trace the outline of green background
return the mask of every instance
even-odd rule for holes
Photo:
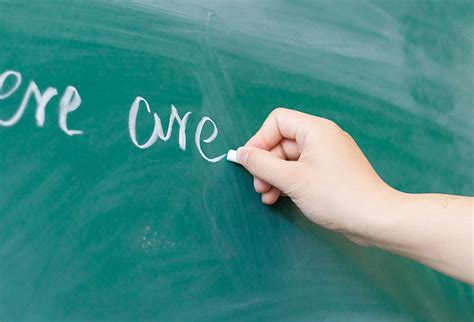
[[[12,117],[31,79],[43,90],[52,85],[62,94],[67,85],[76,86],[82,98],[82,106],[68,117],[69,128],[84,130],[84,135],[69,137],[57,127],[58,97],[46,107],[46,125],[39,129],[34,122],[35,104],[30,104],[19,123],[11,127],[0,127],[0,320],[212,320],[233,319],[256,320],[411,320],[472,321],[474,317],[473,288],[399,256],[352,244],[341,236],[310,224],[287,200],[272,207],[264,206],[253,189],[250,175],[230,162],[210,163],[201,158],[194,145],[195,126],[203,115],[215,120],[220,135],[204,149],[212,157],[245,143],[273,108],[285,106],[332,119],[352,134],[383,179],[402,191],[474,194],[473,154],[473,86],[474,2],[422,1],[150,1],[0,1],[0,73],[14,69],[23,75],[22,85],[10,98],[0,101],[0,120]],[[128,134],[128,113],[132,102],[137,95],[144,96],[166,124],[173,103],[181,115],[190,110],[186,152],[178,149],[177,128],[168,142],[159,141],[151,149],[141,150],[133,145]],[[139,138],[143,142],[153,126],[144,113],[139,116]]]

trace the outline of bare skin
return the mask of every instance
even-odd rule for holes
[[[270,114],[260,129],[237,153],[238,160],[254,177],[254,189],[262,195],[262,203],[273,204],[282,196],[288,196],[311,221],[328,229],[343,233],[351,240],[362,245],[374,246],[406,256],[462,281],[474,284],[473,232],[474,228],[474,197],[437,194],[408,194],[393,189],[380,178],[350,135],[330,120],[279,107]]]

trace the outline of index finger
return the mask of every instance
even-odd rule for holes
[[[281,140],[286,139],[295,140],[300,149],[304,144],[304,140],[309,130],[311,120],[313,116],[297,111],[284,108],[277,108],[272,111],[257,132],[245,145],[246,146],[261,148],[268,151],[277,145]]]

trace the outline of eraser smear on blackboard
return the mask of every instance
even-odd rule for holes
[[[237,151],[232,149],[230,149],[227,153],[226,159],[229,161],[236,163],[239,163],[237,159]]]

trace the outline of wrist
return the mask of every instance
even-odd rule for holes
[[[410,257],[422,247],[420,243],[424,243],[429,240],[423,236],[426,223],[426,219],[417,209],[424,208],[420,203],[419,196],[416,194],[406,193],[390,188],[391,190],[386,196],[385,200],[378,213],[373,215],[370,228],[369,245]]]
[[[367,220],[366,229],[364,233],[364,237],[367,245],[389,250],[393,250],[397,248],[401,234],[400,228],[403,227],[403,222],[406,223],[405,212],[403,209],[404,205],[410,197],[410,194],[399,191],[391,187],[388,186],[379,193],[375,203],[371,208],[367,216]]]

